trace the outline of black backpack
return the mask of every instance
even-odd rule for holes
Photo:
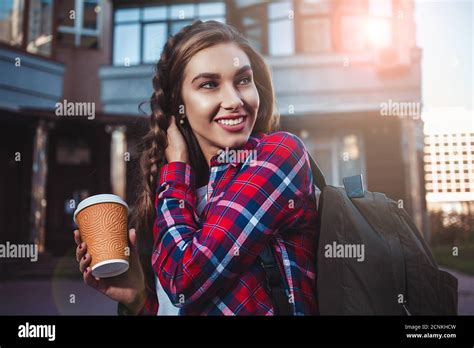
[[[457,279],[449,273],[440,270],[421,234],[404,209],[381,193],[364,191],[361,175],[343,178],[344,188],[326,185],[324,176],[314,160],[310,157],[311,167],[315,183],[321,192],[318,207],[318,235],[316,268],[317,272],[317,295],[319,314],[324,315],[457,315]],[[276,258],[268,245],[260,255],[260,261],[266,273],[267,278],[266,285],[275,307],[275,314],[292,315],[292,310],[285,292],[285,282],[276,265]]]

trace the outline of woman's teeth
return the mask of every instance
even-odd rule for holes
[[[230,126],[239,124],[243,122],[244,118],[245,117],[241,117],[233,120],[221,119],[216,122],[226,125],[230,125]]]

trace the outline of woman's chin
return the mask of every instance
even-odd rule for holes
[[[220,137],[221,142],[220,140],[218,143],[220,148],[223,149],[230,148],[228,149],[236,148],[240,148],[244,146],[247,142],[250,135],[251,134],[246,132],[244,133],[234,134],[223,136],[225,137]]]
[[[222,129],[218,130],[215,139],[220,141],[217,142],[222,145],[222,148],[238,148],[246,144],[251,134],[251,130],[246,127],[238,132],[229,132]]]

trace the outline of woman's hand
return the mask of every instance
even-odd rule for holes
[[[90,266],[91,260],[91,256],[87,252],[87,244],[81,240],[79,230],[74,230],[74,239],[77,245],[76,254],[76,258],[79,263],[79,268],[83,276],[84,282],[88,285],[112,299],[121,303],[126,306],[129,310],[136,314],[143,307],[146,297],[144,274],[139,259],[139,255],[137,249],[137,239],[135,229],[130,229],[129,234],[129,243],[131,247],[129,261],[129,267],[128,271],[118,276],[107,278],[97,278],[92,276],[92,271]]]
[[[189,164],[189,159],[187,145],[183,135],[176,125],[176,119],[173,114],[170,119],[170,123],[167,132],[168,145],[165,151],[165,155],[167,162],[181,161]]]

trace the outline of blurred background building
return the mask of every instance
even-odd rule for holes
[[[467,133],[451,133],[427,134],[425,141],[425,165],[427,196],[427,200],[430,208],[434,210],[453,211],[470,214],[474,214],[474,183],[473,179],[474,167],[474,133]]]
[[[272,69],[279,111],[282,116],[282,129],[299,135],[321,166],[330,184],[341,185],[343,177],[362,173],[367,190],[383,192],[394,199],[410,213],[425,237],[430,237],[426,214],[423,126],[420,118],[421,96],[420,50],[415,39],[414,3],[410,0],[305,0],[271,1],[233,0],[219,1],[5,0],[0,2],[0,152],[0,211],[1,241],[38,243],[44,259],[62,256],[74,249],[72,241],[72,214],[78,202],[89,195],[110,192],[118,194],[134,205],[139,141],[147,126],[147,117],[139,112],[138,105],[151,97],[153,69],[167,38],[195,19],[212,19],[236,25],[266,58]],[[95,118],[56,116],[54,107],[57,102],[77,102],[94,104]],[[13,268],[3,267],[3,275]]]

